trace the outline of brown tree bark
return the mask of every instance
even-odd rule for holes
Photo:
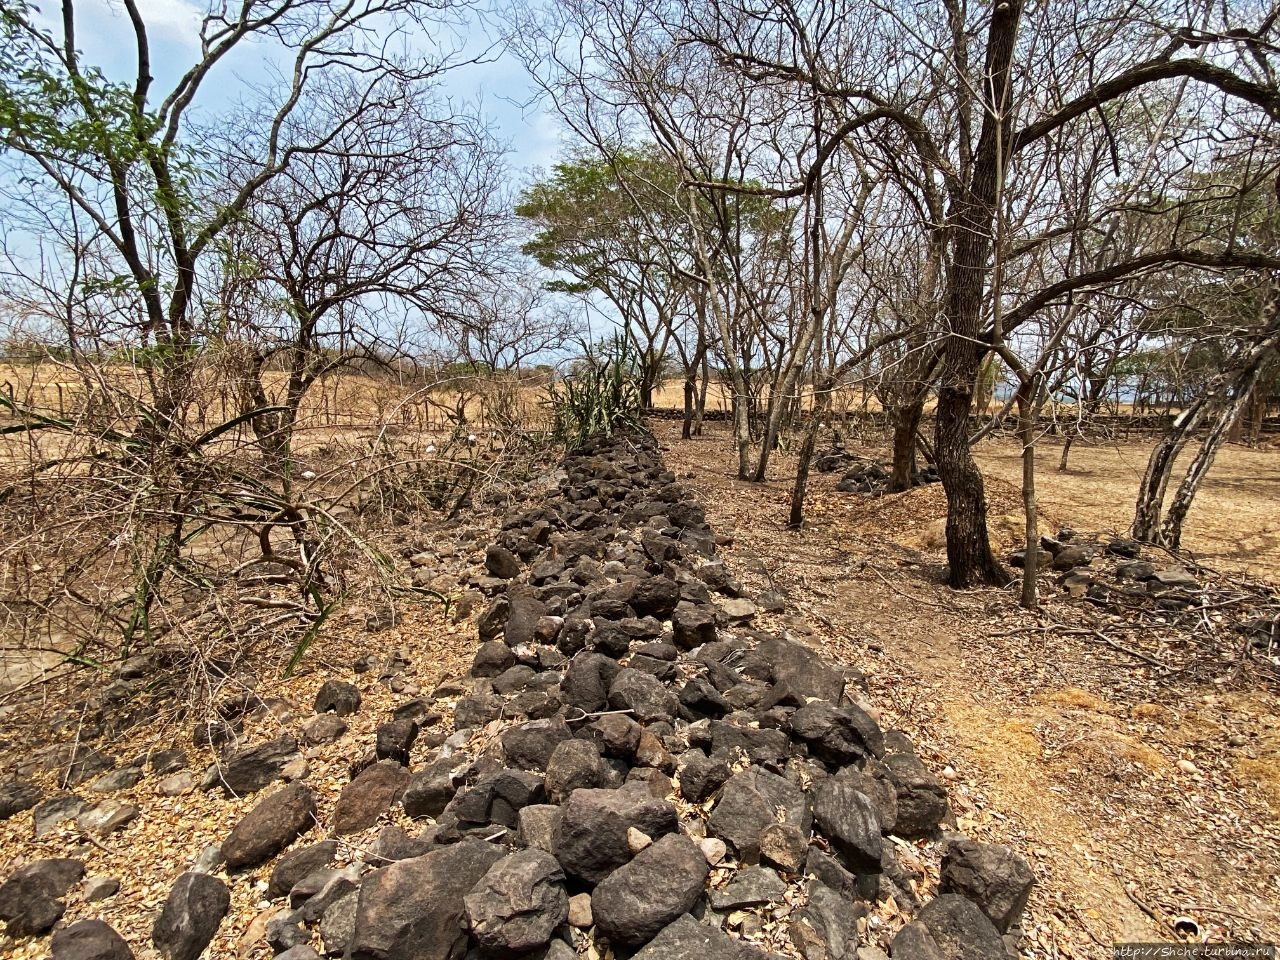
[[[983,478],[967,442],[975,382],[988,347],[980,342],[983,299],[992,248],[1000,172],[1010,144],[1011,63],[1024,2],[1011,0],[996,7],[988,32],[983,91],[983,121],[968,180],[954,197],[953,242],[944,298],[944,319],[948,329],[939,381],[935,449],[939,472],[948,500],[946,536],[950,584],[956,588],[1005,584],[1009,577],[992,553],[987,526],[987,508]]]

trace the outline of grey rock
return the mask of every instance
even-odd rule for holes
[[[492,576],[504,580],[510,580],[519,577],[522,571],[522,566],[518,557],[508,549],[494,543],[486,549],[485,560],[485,568]]]
[[[162,910],[152,929],[152,942],[164,960],[197,960],[214,937],[230,906],[230,893],[223,882],[206,874],[190,872],[183,874],[175,881]]]
[[[358,891],[353,891],[332,902],[325,911],[320,923],[320,933],[325,956],[342,956],[346,953],[354,933],[358,903]]]
[[[750,768],[731,777],[726,783],[707,823],[709,832],[731,844],[742,863],[754,864],[760,860],[760,839],[764,828],[776,822],[791,823],[806,833],[811,824],[808,800],[798,786],[777,775],[758,768]]]
[[[690,750],[682,756],[678,777],[681,795],[692,803],[700,803],[711,797],[729,778],[731,774],[730,766],[721,758],[711,758],[697,750]]]
[[[316,805],[314,796],[306,783],[294,782],[262,799],[236,826],[222,845],[222,855],[228,869],[233,870],[254,867],[273,857],[316,823]]]
[[[628,668],[620,671],[610,685],[609,694],[609,705],[613,710],[631,710],[631,716],[643,725],[658,721],[672,721],[679,710],[679,698],[669,687],[650,674]]]
[[[349,728],[347,723],[334,713],[323,713],[314,717],[302,726],[302,740],[309,745],[320,745],[335,741],[345,734]]]
[[[867,912],[863,905],[851,905],[833,890],[821,884],[811,884],[808,893],[808,903],[797,914],[791,926],[791,938],[807,960],[841,960],[856,957],[857,939],[857,920]]]
[[[829,778],[813,786],[812,794],[813,816],[817,824],[855,872],[879,872],[881,855],[881,828],[874,804],[849,781],[836,778]]]
[[[79,796],[71,793],[61,793],[48,798],[36,804],[33,810],[33,822],[34,836],[38,839],[48,834],[61,823],[78,817],[90,808],[90,804]]]
[[[33,784],[23,781],[16,780],[0,785],[0,821],[5,821],[39,803],[42,795],[41,790]]]
[[[121,885],[120,881],[116,878],[104,876],[96,876],[85,881],[83,892],[83,899],[88,903],[100,902],[114,896],[119,892]]]
[[[616,661],[599,653],[589,652],[574,657],[567,670],[561,688],[566,703],[586,713],[599,712],[607,706],[610,687],[621,668]]]
[[[680,587],[674,580],[664,576],[651,576],[637,582],[631,596],[630,605],[639,617],[652,616],[663,620],[672,614],[680,600]]]
[[[1035,881],[1034,875],[1026,861],[1007,846],[982,843],[964,838],[956,838],[948,844],[941,863],[940,892],[958,894],[974,902],[991,921],[1000,933],[1006,933],[1017,922],[1026,906]]]
[[[460,960],[466,953],[468,935],[463,930],[464,896],[505,853],[501,848],[476,840],[466,840],[412,859],[400,861],[368,875],[361,883],[354,928],[348,950],[349,960]]]
[[[358,832],[375,825],[378,821],[403,794],[411,779],[408,770],[398,762],[389,759],[380,761],[366,768],[351,782],[344,787],[336,804],[333,816],[333,829],[335,834],[341,836]]]
[[[103,793],[115,792],[132,788],[143,778],[143,770],[139,767],[126,767],[110,771],[99,776],[93,780],[87,785],[87,789],[92,792]]]
[[[925,905],[916,916],[917,921],[925,925],[945,960],[1008,960],[1009,955],[1001,935],[975,903],[957,894],[942,894]],[[892,953],[898,957],[896,948]]]
[[[501,739],[504,755],[511,766],[525,770],[545,770],[555,749],[560,743],[572,739],[573,735],[562,718],[556,717],[549,719],[532,721],[504,732]]]
[[[345,681],[329,679],[323,684],[318,692],[314,702],[315,713],[320,714],[331,712],[340,717],[351,715],[358,711],[362,701],[361,694],[355,685]]]
[[[452,762],[446,759],[434,761],[410,777],[401,796],[402,807],[407,815],[413,818],[436,817],[441,814],[456,792],[452,776]]]
[[[895,935],[890,948],[893,960],[947,960],[938,944],[933,938],[927,926],[919,921],[913,921],[905,926]]]
[[[788,873],[797,873],[803,868],[808,848],[808,837],[797,825],[785,823],[768,824],[762,831],[759,840],[762,862],[774,866]]]
[[[861,761],[868,757],[882,757],[885,751],[884,736],[878,724],[862,709],[853,704],[840,708],[824,702],[814,702],[797,709],[791,718],[792,733],[798,738],[808,743],[813,754],[821,759],[839,766]]]
[[[378,725],[375,736],[375,754],[379,760],[391,760],[405,767],[409,766],[411,749],[418,735],[419,726],[414,720],[405,718],[393,720]]]
[[[464,905],[472,935],[483,951],[494,955],[507,956],[522,954],[545,946],[556,929],[566,922],[568,910],[568,897],[564,887],[564,873],[554,857],[542,850],[527,849],[498,860],[464,898]]]
[[[615,770],[604,762],[598,746],[589,740],[573,739],[558,744],[551,756],[546,769],[545,787],[548,800],[553,804],[563,803],[575,789],[617,787],[619,778]]]
[[[56,931],[50,944],[51,960],[133,960],[134,955],[127,943],[112,927],[103,921],[95,919],[83,919]]]
[[[617,790],[585,789],[574,791],[563,806],[553,841],[554,853],[567,873],[591,884],[597,883],[630,859],[631,853],[627,839],[627,829],[634,827],[652,839],[677,830],[676,812],[670,803],[654,798],[642,786],[629,784]]]
[[[203,785],[208,790],[220,785],[227,796],[243,796],[259,791],[274,781],[283,777],[286,767],[302,759],[294,738],[286,734],[256,746],[233,752],[214,768]]]
[[[9,934],[16,937],[37,936],[46,933],[61,917],[65,911],[64,895],[85,874],[83,861],[70,858],[51,858],[34,861],[19,869],[0,886],[0,920],[6,921]]]
[[[767,955],[761,950],[728,935],[718,928],[699,922],[686,913],[671,923],[633,956],[632,960],[766,960]]]
[[[786,890],[786,885],[774,870],[765,867],[755,866],[739,870],[725,887],[709,892],[709,904],[716,910],[725,911],[777,901],[782,898]]]
[[[672,614],[673,641],[680,649],[689,650],[716,641],[716,617],[715,608],[709,604],[695,604],[682,600],[676,607]]]
[[[105,800],[82,813],[76,820],[77,825],[81,830],[102,836],[106,836],[123,829],[140,816],[140,810],[136,805],[115,800]]]
[[[159,781],[155,788],[160,795],[168,797],[182,796],[193,792],[195,788],[195,781],[190,771],[181,771]]]
[[[549,804],[533,804],[521,808],[518,812],[518,837],[525,845],[549,852],[553,852],[555,834],[560,818],[560,807]]]
[[[912,838],[928,835],[945,819],[950,810],[945,787],[939,779],[929,772],[915,754],[901,753],[888,753],[883,760],[889,777],[895,788],[897,816],[894,829],[896,835]]]
[[[273,869],[268,882],[267,896],[272,899],[284,896],[300,881],[309,874],[329,865],[337,854],[338,843],[334,840],[324,840],[292,851],[281,858]]]
[[[592,913],[598,930],[614,944],[634,947],[648,942],[677,918],[692,909],[702,895],[710,867],[698,846],[690,839],[678,834],[670,834],[658,840],[602,880],[592,893]]]
[[[470,671],[472,676],[479,678],[496,677],[516,664],[516,658],[510,648],[505,642],[498,640],[491,640],[483,643],[478,648]]]
[[[585,728],[585,732],[600,748],[605,755],[629,761],[633,758],[639,746],[642,728],[635,720],[623,714],[610,714],[599,718]]]

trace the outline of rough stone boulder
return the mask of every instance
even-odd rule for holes
[[[635,828],[652,839],[677,830],[675,808],[668,802],[653,797],[641,783],[629,783],[616,790],[584,789],[574,791],[563,806],[553,839],[553,852],[567,873],[591,884],[597,884],[632,857],[627,835],[629,828]]]
[[[83,861],[69,858],[51,858],[34,861],[19,869],[0,886],[0,920],[6,921],[8,933],[15,937],[37,936],[48,932],[62,916],[67,906],[63,899],[69,889],[83,877],[85,869]]]
[[[707,824],[709,832],[731,844],[742,862],[752,864],[759,862],[761,836],[766,827],[777,822],[792,823],[806,833],[812,822],[807,798],[798,786],[780,776],[759,768],[750,768],[733,776],[725,783]]]
[[[305,783],[295,782],[265,797],[238,823],[222,845],[221,852],[228,869],[233,870],[254,867],[275,856],[301,834],[309,830],[316,821],[316,805],[313,793]]]
[[[701,896],[710,868],[699,846],[687,837],[673,833],[659,839],[599,883],[592,895],[592,912],[598,930],[614,944],[633,947],[646,943],[677,918],[693,908]]]
[[[931,957],[930,942],[943,960],[1011,960],[1011,955],[997,929],[972,901],[956,894],[943,894],[926,904],[917,914],[915,923],[909,925],[895,937],[891,950],[894,960],[920,960]],[[924,927],[928,937],[921,936],[921,931],[913,931],[904,949],[899,950],[899,943],[907,929],[918,925]]]
[[[361,694],[355,685],[345,681],[331,679],[326,681],[319,690],[314,702],[314,710],[316,714],[333,713],[340,717],[351,715],[358,711],[362,701]]]
[[[943,857],[941,868],[940,892],[962,895],[976,904],[1001,933],[1006,933],[1023,913],[1034,884],[1034,876],[1027,862],[1007,846],[982,843],[965,838],[957,838],[950,841]]]
[[[833,777],[820,782],[813,787],[812,794],[813,817],[818,826],[842,855],[850,869],[859,873],[872,873],[880,871],[881,851],[881,828],[874,803],[849,780]]]
[[[103,921],[95,919],[84,919],[57,930],[51,941],[51,960],[133,960],[134,955],[127,943],[112,927]]]
[[[410,774],[398,761],[388,759],[377,762],[366,768],[353,780],[344,787],[337,802],[333,816],[333,832],[340,836],[358,832],[374,825],[402,795],[410,781]]]
[[[224,758],[211,772],[206,781],[208,788],[221,786],[227,796],[242,796],[259,791],[284,775],[285,768],[296,761],[301,762],[302,758],[294,738],[286,734],[257,746],[234,752]]]
[[[160,915],[153,926],[152,942],[164,960],[197,960],[212,940],[230,907],[230,892],[222,881],[208,874],[189,872],[183,874],[175,881]]]
[[[908,838],[925,836],[935,830],[950,812],[945,785],[927,769],[915,754],[903,753],[888,753],[883,760],[896,791],[896,821],[894,829],[896,835]]]
[[[468,937],[462,925],[465,914],[464,897],[504,855],[504,849],[478,840],[465,840],[416,858],[403,860],[369,874],[361,884],[353,929],[347,955],[352,960],[458,960],[466,954]]]
[[[686,914],[676,919],[633,956],[632,960],[764,960],[768,955],[756,947],[728,935],[718,928],[701,922]]]
[[[568,897],[564,887],[564,873],[554,857],[540,849],[527,849],[498,860],[464,898],[464,906],[472,935],[484,952],[502,956],[515,956],[543,947],[549,942],[554,931],[565,922],[568,914]]]
[[[885,750],[884,736],[878,724],[862,709],[853,704],[838,708],[827,702],[816,701],[797,709],[791,718],[791,730],[794,735],[808,744],[813,754],[819,758],[839,766],[861,761],[869,757],[882,757]]]

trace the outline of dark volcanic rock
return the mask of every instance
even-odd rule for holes
[[[774,870],[757,866],[740,869],[725,887],[711,892],[709,899],[712,907],[717,910],[725,911],[781,900],[786,890],[786,885]]]
[[[730,778],[731,771],[727,763],[721,758],[710,758],[700,751],[692,750],[683,755],[678,777],[682,796],[694,803],[700,803],[706,800]]]
[[[592,912],[598,930],[613,943],[625,946],[638,946],[650,940],[678,917],[692,909],[701,896],[710,868],[699,847],[690,839],[678,834],[670,834],[659,839],[601,881],[592,893]]]
[[[163,909],[152,929],[152,942],[165,960],[197,960],[215,935],[230,906],[230,893],[223,882],[207,874],[190,872],[180,875],[172,887]]]
[[[479,678],[496,677],[516,664],[516,658],[509,646],[504,642],[497,640],[483,642],[478,648],[471,669],[471,676]]]
[[[574,657],[567,670],[561,688],[566,703],[586,713],[594,713],[602,710],[608,705],[609,689],[615,678],[622,668],[616,661],[602,654],[591,652]]]
[[[716,621],[715,608],[709,604],[695,604],[681,600],[672,614],[673,641],[678,648],[689,650],[714,641],[716,637]]]
[[[557,745],[574,737],[562,718],[556,717],[548,719],[532,721],[504,732],[501,738],[501,742],[505,757],[510,765],[524,770],[545,770]]]
[[[926,904],[917,915],[916,920],[925,926],[945,960],[1008,960],[1009,955],[1001,935],[975,903],[961,896],[953,894],[943,894]]]
[[[327,680],[318,691],[314,704],[314,709],[317,714],[332,712],[339,716],[351,715],[358,711],[362,701],[361,693],[352,683],[338,680]]]
[[[0,821],[8,820],[15,815],[34,806],[40,801],[41,795],[40,789],[34,785],[23,781],[12,781],[0,786]]]
[[[410,718],[394,720],[378,725],[376,732],[375,754],[379,760],[392,760],[406,767],[410,761],[410,753],[419,731],[418,723]]]
[[[504,957],[520,954],[546,946],[555,930],[566,921],[568,910],[568,897],[564,887],[564,873],[554,857],[540,849],[527,849],[498,860],[464,898],[465,910],[472,934],[483,951]]]
[[[455,794],[455,787],[451,773],[453,762],[447,759],[435,760],[410,777],[401,797],[401,802],[406,814],[412,818],[435,817],[440,815]]]
[[[598,746],[593,742],[580,739],[573,739],[559,743],[547,764],[545,786],[547,797],[553,805],[563,803],[574,790],[582,788],[597,788],[617,786],[617,773],[604,762]]]
[[[609,706],[616,710],[630,710],[633,717],[644,724],[660,721],[670,721],[674,719],[679,708],[678,696],[666,685],[653,676],[638,670],[624,669],[617,674],[609,689]]]
[[[1023,913],[1034,884],[1034,876],[1027,862],[1007,846],[981,843],[963,837],[950,842],[943,857],[941,869],[940,892],[960,895],[974,902],[1002,934],[1006,933]]]
[[[510,580],[520,576],[522,568],[519,558],[512,552],[504,547],[495,544],[490,546],[486,549],[485,562],[485,568],[492,576],[505,580]]]
[[[765,960],[767,955],[759,949],[728,935],[718,928],[699,922],[686,913],[666,927],[644,947],[633,956],[632,960]]]
[[[808,744],[814,755],[840,767],[869,757],[882,757],[885,749],[883,734],[878,724],[862,709],[852,704],[842,708],[836,708],[832,704],[818,701],[806,705],[795,711],[791,718],[791,728],[794,735]]]
[[[127,943],[112,927],[103,921],[94,919],[84,919],[58,930],[51,940],[51,960],[133,960],[134,955]]]
[[[63,898],[67,892],[84,874],[84,863],[78,860],[67,858],[53,858],[34,861],[19,869],[0,886],[0,919],[7,923],[8,934],[15,937],[38,936],[47,932],[62,916],[66,908]]]
[[[760,857],[760,839],[764,828],[776,822],[793,823],[806,833],[811,823],[808,800],[798,786],[779,776],[758,768],[750,768],[731,777],[726,783],[707,823],[709,832],[731,844],[743,863],[757,863]]]
[[[228,869],[233,870],[256,866],[275,856],[301,834],[309,830],[316,820],[316,808],[315,799],[309,787],[302,782],[294,782],[264,798],[239,822],[222,845],[222,855]]]
[[[924,836],[936,829],[950,811],[945,787],[938,778],[929,772],[915,754],[891,753],[885,756],[884,763],[897,793],[897,816],[894,829],[896,835],[909,838]]]
[[[410,775],[406,768],[394,760],[382,760],[366,768],[351,782],[344,787],[337,802],[333,816],[333,831],[339,836],[358,832],[374,825],[379,819],[403,793],[410,781]]]
[[[653,576],[639,581],[631,595],[630,604],[639,617],[653,616],[663,620],[672,614],[680,600],[680,587],[674,580],[664,576]]]
[[[813,819],[844,857],[851,869],[861,873],[879,872],[881,855],[881,828],[874,804],[849,781],[838,778],[828,778],[812,787]]]
[[[468,938],[461,925],[464,918],[464,897],[505,853],[501,848],[476,840],[465,840],[412,859],[400,861],[368,875],[361,884],[356,912],[355,925],[348,951],[349,960],[459,960],[465,955]]]
[[[325,840],[292,851],[280,859],[273,869],[269,880],[267,894],[272,899],[285,895],[300,881],[312,873],[329,865],[336,855],[338,845],[335,840]]]
[[[233,753],[224,759],[214,772],[211,786],[221,786],[227,796],[243,796],[260,790],[281,776],[286,765],[301,758],[296,741],[287,734],[265,743]]]
[[[626,831],[633,826],[653,839],[678,829],[675,811],[670,803],[653,797],[640,785],[629,784],[617,790],[576,790],[561,808],[561,814],[553,839],[553,852],[567,873],[591,884],[598,883],[632,857]]]

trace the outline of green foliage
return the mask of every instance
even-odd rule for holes
[[[619,430],[639,427],[642,413],[639,385],[639,368],[628,337],[622,331],[593,348],[588,347],[575,372],[559,383],[550,384],[548,401],[553,415],[553,435],[571,449],[579,448],[593,437],[610,435]]]

